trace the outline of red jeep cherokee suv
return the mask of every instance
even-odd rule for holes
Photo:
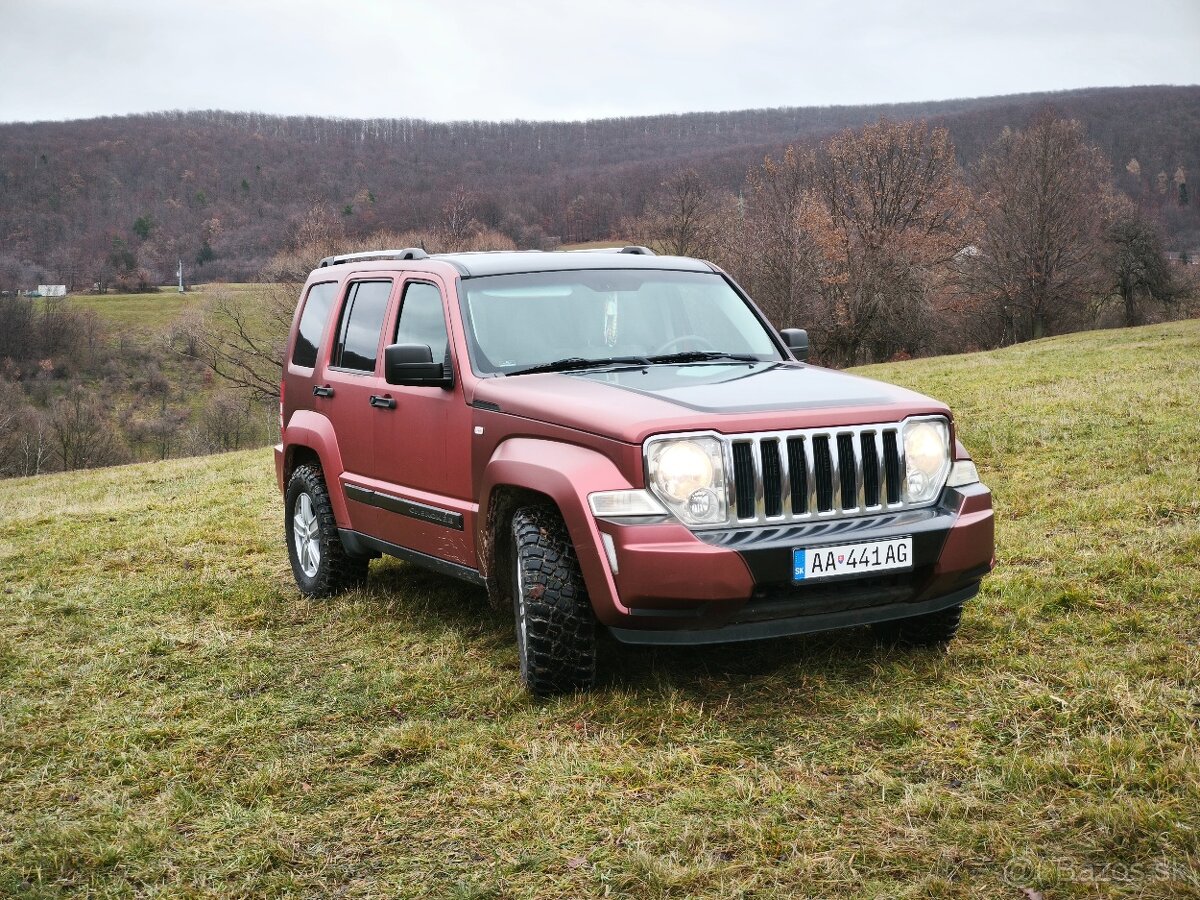
[[[597,622],[629,644],[696,644],[746,640],[868,624],[901,641],[939,646],[954,637],[962,607],[994,564],[991,496],[959,441],[947,406],[908,390],[807,364],[807,335],[798,329],[777,333],[732,279],[710,263],[631,248],[596,252],[507,252],[434,255],[415,249],[327,257],[306,281],[288,342],[281,408],[284,431],[275,456],[291,564],[301,592],[322,597],[363,582],[370,559],[386,553],[487,588],[492,599],[514,609],[521,677],[539,695],[586,687],[594,683]]]

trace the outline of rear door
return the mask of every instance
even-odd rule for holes
[[[349,280],[346,285],[329,356],[321,378],[316,381],[315,407],[330,419],[333,424],[343,465],[342,481],[348,485],[369,483],[376,468],[376,452],[374,436],[376,404],[382,402],[383,386],[381,353],[384,329],[395,288],[395,278],[374,276]],[[375,506],[354,502],[353,491],[346,491],[352,529],[369,534],[379,534],[381,513]]]
[[[302,298],[302,307],[299,314],[291,354],[285,370],[283,398],[284,402],[283,419],[286,425],[295,410],[314,410],[314,376],[330,317],[338,297],[338,282],[337,280],[313,283]]]

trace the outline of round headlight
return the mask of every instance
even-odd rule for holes
[[[905,425],[903,438],[905,459],[905,498],[908,503],[925,502],[933,499],[942,488],[950,467],[949,432],[947,423],[940,419],[912,421]]]
[[[710,490],[713,485],[714,467],[709,454],[696,443],[689,441],[678,441],[665,446],[658,456],[655,475],[656,487],[670,498],[682,503],[700,491]]]
[[[940,428],[929,422],[919,422],[909,427],[905,433],[905,453],[910,471],[916,471],[931,477],[937,474],[947,459],[947,448],[944,428]]]

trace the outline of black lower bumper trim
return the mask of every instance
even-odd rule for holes
[[[708,629],[686,629],[654,630],[610,627],[609,632],[622,643],[649,645],[700,645],[758,640],[853,627],[929,614],[966,602],[977,594],[981,586],[977,583],[946,595],[921,602],[889,604],[820,614],[804,615],[764,621],[739,623]]]

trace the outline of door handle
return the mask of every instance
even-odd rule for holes
[[[390,409],[394,409],[397,404],[395,399],[389,396],[370,395],[369,402],[372,407]]]
[[[319,397],[334,397],[334,391],[333,386],[325,385],[323,386],[314,386],[313,391],[313,395]]]

